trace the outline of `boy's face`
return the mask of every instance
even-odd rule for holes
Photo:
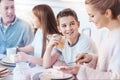
[[[2,17],[3,21],[5,24],[10,23],[14,20],[15,15],[14,2],[15,1],[6,0],[2,0],[0,3],[0,14]]]
[[[76,19],[72,16],[65,16],[67,17],[63,17],[59,18],[59,26],[58,27],[61,33],[68,39],[75,39],[78,34],[79,22],[75,20]]]

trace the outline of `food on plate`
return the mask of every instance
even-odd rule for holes
[[[49,80],[53,79],[57,80],[62,79],[60,80],[65,79],[69,79],[73,77],[73,75],[71,74],[64,73],[56,69],[48,69],[40,75],[40,80]]]

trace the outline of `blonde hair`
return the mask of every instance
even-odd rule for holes
[[[120,16],[120,0],[85,0],[85,4],[88,5],[92,5],[95,9],[99,10],[102,14],[105,13],[106,10],[109,9],[112,11],[112,16],[115,20],[119,14]]]

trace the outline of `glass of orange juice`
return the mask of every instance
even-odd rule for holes
[[[65,41],[65,37],[60,35],[58,37],[60,38],[60,42],[56,45],[57,48],[62,49],[64,47]]]

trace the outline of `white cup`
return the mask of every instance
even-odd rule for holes
[[[12,61],[10,62],[14,62],[14,57],[17,51],[16,47],[12,47],[14,48],[7,48],[7,57]]]

